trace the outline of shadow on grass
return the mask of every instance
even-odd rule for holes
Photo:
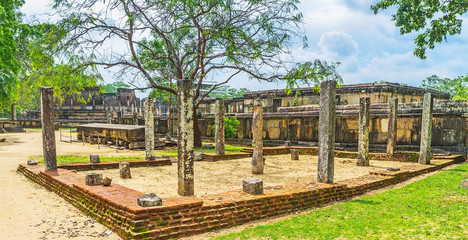
[[[379,205],[383,204],[380,202],[372,201],[373,200],[360,199],[355,199],[357,200],[353,200],[353,202],[360,203],[360,204],[375,205]]]
[[[467,173],[468,171],[468,170],[458,169],[450,169],[446,171],[449,172],[462,172]]]

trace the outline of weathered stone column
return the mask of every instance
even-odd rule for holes
[[[148,160],[154,160],[154,119],[153,110],[154,106],[153,102],[153,98],[146,98],[145,103],[145,155],[145,159]]]
[[[113,115],[112,110],[109,106],[107,109],[106,107],[107,113],[107,124],[112,124]]]
[[[398,98],[390,98],[389,103],[388,129],[387,150],[387,154],[389,155],[393,155],[396,147],[396,143],[397,125],[397,120],[398,102]]]
[[[138,116],[136,112],[133,112],[133,123],[136,127],[138,124]]]
[[[252,141],[253,152],[252,159],[252,174],[263,174],[264,169],[263,152],[263,107],[260,99],[255,99],[254,102],[253,108],[252,131],[253,140]]]
[[[224,115],[225,109],[224,105],[224,101],[220,100],[217,100],[215,104],[215,153],[218,154],[225,154],[225,134]]]
[[[57,170],[56,149],[55,135],[54,120],[54,108],[53,87],[40,87],[41,97],[41,124],[42,128],[43,148],[43,153],[45,166],[45,170]]]
[[[369,166],[369,133],[370,111],[370,100],[370,97],[360,98],[359,122],[358,154],[357,165],[360,166]]]
[[[122,118],[122,108],[120,108],[117,112],[117,122],[118,124],[122,124],[123,123]]]
[[[181,80],[178,80],[178,121],[178,194],[182,196],[189,196],[194,194],[194,132],[193,125],[194,118],[193,110],[194,112],[192,81],[188,79]]]
[[[335,138],[335,119],[336,111],[335,113],[336,95],[336,81],[332,80],[328,80],[321,83],[320,95],[319,140],[318,170],[317,175],[318,182],[329,183],[333,183],[334,169],[334,160]]]
[[[431,93],[424,93],[423,104],[422,121],[421,132],[420,150],[419,163],[421,164],[430,164],[431,156],[431,146],[432,124],[433,101]]]
[[[11,116],[12,120],[16,120],[17,119],[16,116],[16,103],[13,103],[11,106]]]

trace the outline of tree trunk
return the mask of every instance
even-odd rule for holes
[[[199,127],[197,114],[196,113],[197,108],[194,108],[193,113],[194,117],[193,115],[194,122],[193,120],[194,126],[193,125],[194,132],[194,148],[201,148],[202,146],[201,132]]]

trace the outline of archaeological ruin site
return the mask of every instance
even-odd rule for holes
[[[300,89],[301,94],[295,100],[295,93],[286,94],[284,89],[247,92],[241,97],[225,99],[205,98],[194,115],[183,97],[191,98],[192,86],[181,80],[177,83],[180,96],[178,106],[172,106],[158,98],[137,99],[134,90],[120,88],[116,94],[100,93],[98,88],[87,88],[79,94],[88,99],[88,103],[76,102],[71,95],[60,104],[53,96],[53,88],[41,86],[41,103],[39,110],[22,113],[17,119],[14,107],[12,119],[0,119],[0,130],[21,135],[34,134],[41,136],[43,161],[39,157],[20,164],[16,169],[25,177],[56,194],[85,214],[90,216],[124,239],[167,239],[196,236],[203,233],[279,216],[287,216],[292,213],[359,196],[367,192],[403,182],[418,176],[464,162],[468,148],[468,100],[450,100],[449,93],[386,82],[338,86],[334,80],[321,81],[320,92],[312,88]],[[65,148],[73,149],[87,160],[71,162],[59,162],[61,150]],[[225,137],[225,120],[229,117],[236,117],[239,121],[236,138]],[[194,131],[186,130],[192,127],[196,115],[204,147],[196,150],[193,143]],[[112,153],[124,154],[131,157],[124,160],[110,157]],[[86,146],[88,150],[77,150]]]

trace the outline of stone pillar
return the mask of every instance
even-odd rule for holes
[[[113,115],[112,111],[110,107],[108,107],[107,110],[107,122],[108,124],[112,124]]]
[[[336,111],[335,113],[336,95],[336,81],[332,80],[328,80],[321,83],[320,95],[319,140],[318,170],[317,175],[318,182],[329,183],[333,183],[334,169],[334,160],[335,138],[335,119]]]
[[[194,130],[193,128],[194,124],[193,113],[194,109],[193,96],[193,83],[190,79],[177,80],[178,90],[178,131],[178,194],[182,196],[189,196],[194,194]]]
[[[422,121],[421,130],[420,152],[419,161],[420,164],[430,164],[431,156],[431,146],[432,124],[433,101],[431,93],[424,93],[423,104]]]
[[[398,98],[391,98],[389,101],[389,113],[388,120],[389,118],[388,125],[388,131],[387,150],[387,154],[389,155],[393,155],[396,147],[396,143],[397,125],[397,120],[398,102]]]
[[[224,105],[224,101],[220,100],[217,100],[215,104],[215,153],[218,154],[225,154],[225,134],[224,115],[225,109]]]
[[[252,141],[253,152],[252,159],[252,174],[263,174],[264,167],[263,154],[263,107],[260,99],[255,99],[254,102],[253,108],[252,131],[253,140]]]
[[[57,170],[56,147],[55,137],[54,118],[54,108],[53,87],[40,87],[41,97],[41,120],[43,143],[43,153],[45,166],[45,170]]]
[[[117,122],[118,124],[122,124],[122,109],[121,109],[117,111]]]
[[[11,116],[12,120],[16,120],[17,119],[16,116],[16,103],[13,103],[11,106]]]
[[[129,163],[127,162],[120,162],[119,165],[120,177],[125,179],[128,178],[132,178],[131,176],[131,172]]]
[[[145,159],[148,160],[154,160],[154,143],[155,145],[154,138],[154,119],[153,110],[154,106],[153,102],[153,98],[146,98],[145,103]]]
[[[299,153],[298,149],[290,149],[291,160],[299,160]]]
[[[134,112],[133,115],[133,122],[135,126],[139,125],[138,122],[138,117],[137,112]]]
[[[360,99],[359,122],[358,154],[357,165],[360,166],[369,166],[369,133],[370,111],[370,97],[365,97]]]

